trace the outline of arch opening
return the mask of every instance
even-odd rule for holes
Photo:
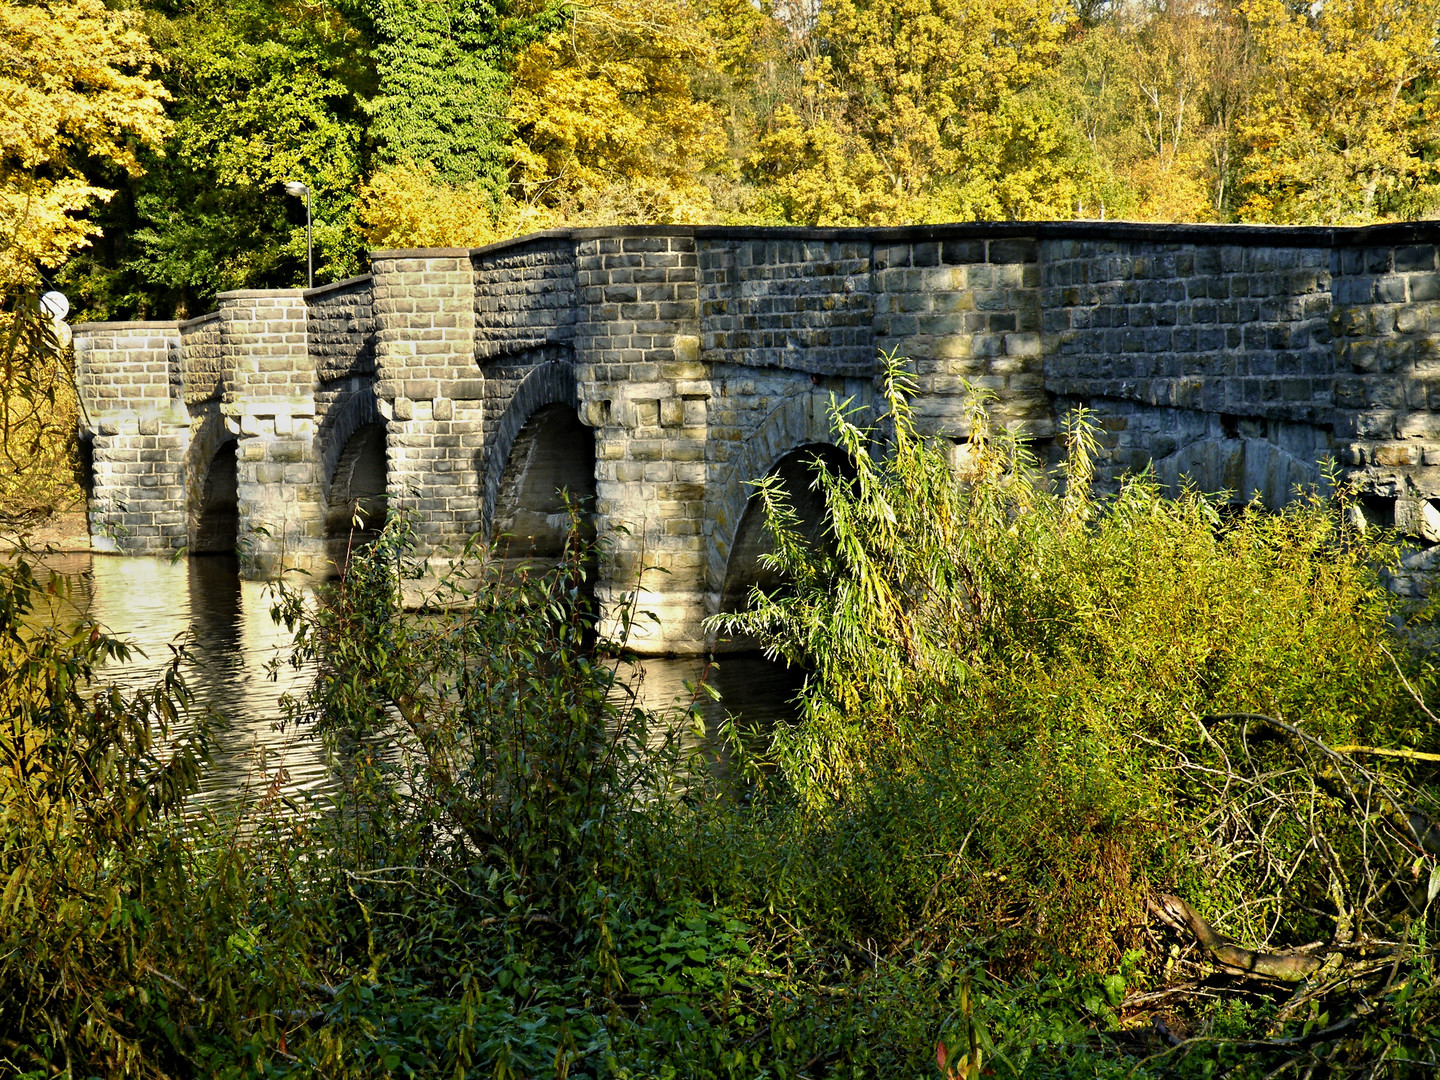
[[[595,432],[580,421],[577,411],[569,404],[550,404],[533,412],[516,437],[502,472],[494,508],[492,538],[496,550],[506,562],[531,561],[557,561],[562,556],[570,524],[562,491],[582,509],[581,526],[586,537],[593,535],[593,509],[595,492]]]
[[[325,524],[328,539],[345,539],[351,545],[372,542],[384,524],[388,508],[388,462],[386,448],[386,425],[381,421],[357,426],[341,452],[329,484]]]
[[[223,443],[217,450],[206,472],[191,548],[193,554],[235,553],[239,525],[237,441],[232,439]]]
[[[79,436],[76,447],[75,472],[76,482],[87,499],[94,497],[96,482],[95,457],[95,445],[93,433],[86,431]]]
[[[766,475],[778,476],[800,522],[799,529],[802,540],[813,548],[834,544],[828,532],[824,493],[815,489],[816,466],[850,479],[856,474],[854,464],[842,450],[830,443],[809,443],[796,448],[783,456]],[[773,551],[773,540],[766,526],[764,510],[758,495],[751,495],[740,520],[730,551],[720,595],[720,612],[727,613],[745,610],[752,587],[758,587],[767,593],[783,587],[783,581],[778,572],[764,565],[764,557]],[[733,640],[727,644],[732,649],[754,646],[752,642]]]

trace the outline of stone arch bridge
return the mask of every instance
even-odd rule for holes
[[[83,324],[74,328],[86,439],[93,463],[90,527],[96,548],[135,554],[239,550],[246,575],[273,576],[290,566],[323,573],[344,551],[354,521],[371,528],[389,506],[415,510],[422,546],[436,554],[476,534],[507,533],[517,554],[542,556],[554,547],[562,519],[557,487],[594,499],[596,529],[609,539],[597,586],[607,599],[636,588],[659,623],[642,627],[642,652],[695,652],[708,646],[701,623],[756,571],[745,481],[783,467],[797,449],[827,444],[829,396],[870,398],[881,351],[909,356],[918,375],[917,414],[929,434],[963,443],[966,382],[994,392],[998,417],[1046,450],[1066,409],[1088,405],[1103,429],[1102,483],[1151,464],[1161,478],[1283,503],[1331,459],[1361,484],[1368,513],[1415,536],[1420,563],[1440,534],[1440,223],[1337,229],[1010,223],[879,230],[658,227],[544,232],[484,248],[374,252],[369,274],[315,289],[225,292],[213,313],[181,322]]]

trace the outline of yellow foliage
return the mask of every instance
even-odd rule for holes
[[[83,497],[77,481],[74,453],[79,412],[69,359],[35,311],[33,291],[8,316],[7,325],[0,329],[0,476],[0,523],[7,527],[32,522],[80,503]]]
[[[426,247],[476,247],[498,239],[488,191],[478,182],[455,185],[438,178],[433,166],[405,163],[381,170],[362,186],[358,218],[366,243],[372,249],[396,249]]]
[[[543,217],[547,209],[572,224],[609,224],[629,221],[690,222],[706,219],[711,207],[709,192],[698,176],[722,151],[720,128],[711,106],[695,100],[688,71],[708,59],[709,42],[684,0],[596,0],[570,8],[564,25],[522,51],[513,63],[509,117],[517,134],[512,145],[512,180],[526,215]]]
[[[1396,216],[1410,216],[1437,201],[1437,85],[1440,69],[1435,43],[1440,26],[1440,6],[1430,0],[1329,0],[1312,10],[1297,11],[1282,0],[1244,0],[1239,6],[1249,23],[1260,56],[1259,77],[1251,107],[1238,126],[1248,151],[1241,174],[1249,196],[1238,211],[1244,221],[1312,224],[1361,224]]]
[[[967,174],[992,164],[1009,134],[995,130],[996,116],[1043,125],[1051,119],[1024,93],[1056,65],[1068,22],[1068,7],[1062,0],[997,0],[979,5],[963,0],[835,0],[821,11],[818,33],[834,45],[825,70],[815,74],[843,94],[843,116],[851,128],[863,138],[883,165],[897,194],[913,198],[924,194],[938,178],[963,183]],[[1007,199],[1000,199],[993,211],[977,211],[975,217],[1010,214]],[[1038,195],[1026,180],[1023,186],[1029,203]]]
[[[0,0],[0,176],[0,286],[34,281],[36,265],[57,266],[95,231],[80,215],[113,193],[88,183],[77,168],[81,156],[102,159],[138,175],[134,141],[157,147],[169,128],[161,104],[167,93],[149,74],[156,57],[138,26],[138,12],[108,10],[101,0],[60,0],[39,4]]]
[[[763,216],[788,222],[802,222],[825,226],[847,226],[888,223],[904,216],[905,199],[896,192],[880,161],[866,144],[822,118],[808,127],[791,107],[783,104],[775,113],[770,130],[760,138],[748,164],[763,186],[763,198],[769,212]]]
[[[1125,177],[1139,198],[1139,205],[1132,215],[1135,220],[1162,222],[1207,222],[1215,220],[1216,214],[1212,199],[1211,186],[1206,177],[1207,165],[1200,150],[1192,150],[1188,153],[1176,153],[1167,160],[1158,155],[1135,160],[1125,171]]]
[[[800,100],[774,109],[747,158],[747,174],[760,187],[773,219],[820,224],[892,224],[954,220],[1070,217],[1090,190],[1091,154],[1072,119],[1042,89],[1052,78],[1070,19],[1064,0],[1001,0],[981,5],[962,0],[832,0],[819,9],[814,54],[796,53],[803,71]]]

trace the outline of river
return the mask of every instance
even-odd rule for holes
[[[312,673],[286,663],[289,633],[271,618],[273,595],[267,583],[241,580],[234,557],[213,555],[181,559],[64,554],[44,557],[42,564],[75,580],[73,615],[91,618],[138,649],[130,662],[107,667],[105,677],[129,689],[152,685],[172,658],[172,645],[189,642],[182,670],[197,707],[213,709],[219,717],[211,764],[204,775],[196,804],[218,808],[235,805],[284,769],[284,792],[297,797],[324,795],[332,781],[321,749],[302,726],[280,727],[282,694],[302,695]],[[728,710],[740,716],[747,727],[765,728],[794,717],[793,697],[799,687],[800,674],[759,656],[738,654],[707,668],[700,658],[645,659],[639,672],[642,704],[656,708],[691,700],[684,683],[704,677],[722,694],[719,703],[702,694],[698,705],[712,731]]]

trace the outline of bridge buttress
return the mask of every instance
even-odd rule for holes
[[[620,237],[589,230],[576,233],[577,314],[574,344],[582,420],[596,430],[596,528],[602,544],[597,594],[616,620],[616,605],[632,592],[643,615],[633,623],[631,645],[650,654],[701,652],[705,646],[701,622],[706,612],[705,497],[707,480],[706,447],[709,436],[710,366],[700,358],[697,252],[694,237],[685,230],[636,229]]]
[[[322,574],[327,568],[321,486],[315,443],[315,368],[308,351],[307,308],[302,289],[233,291],[218,295],[223,382],[220,410],[230,432],[238,436],[237,458],[239,551],[243,575],[270,579],[291,568]]]
[[[373,305],[376,333],[376,388],[380,411],[387,421],[388,504],[392,511],[410,511],[423,554],[436,554],[445,548],[459,549],[479,527],[481,504],[479,460],[484,439],[482,384],[475,360],[475,277],[469,249],[428,249],[422,252],[386,251],[372,253]]]
[[[74,327],[81,435],[93,439],[93,492],[89,514],[92,546],[97,550],[141,554],[169,554],[186,544],[184,459],[189,443],[189,422],[179,382],[180,324],[169,322],[87,323]]]

